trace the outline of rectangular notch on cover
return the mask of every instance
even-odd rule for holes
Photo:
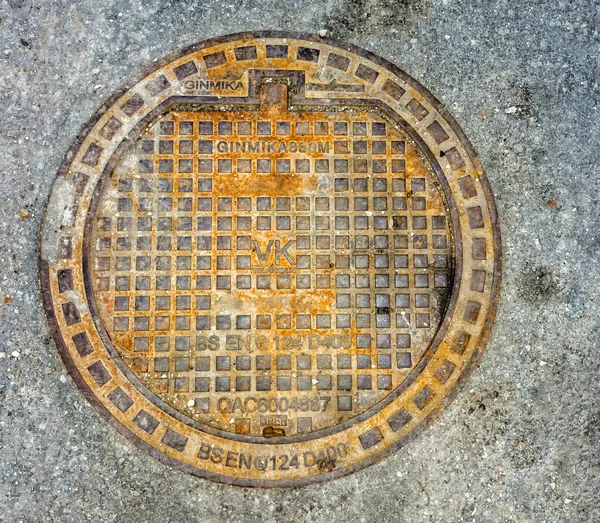
[[[260,89],[260,107],[262,111],[272,114],[287,112],[288,108],[288,85],[285,83],[280,83],[270,82],[261,84]]]

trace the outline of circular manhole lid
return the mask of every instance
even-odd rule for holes
[[[228,483],[251,486],[297,485],[350,473],[388,455],[421,429],[440,407],[487,339],[496,308],[500,271],[500,243],[493,198],[480,164],[459,126],[423,87],[394,66],[361,49],[297,35],[262,33],[229,36],[190,47],[111,99],[82,131],[58,174],[46,211],[41,250],[42,293],[52,332],[70,373],[84,393],[116,428],[150,453],[193,474]]]

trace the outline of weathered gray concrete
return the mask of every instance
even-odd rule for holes
[[[155,0],[60,1],[3,0],[0,4],[0,196],[0,521],[326,521],[512,521],[519,522],[600,521],[599,320],[599,161],[598,8],[594,1],[410,0],[304,0],[170,2]],[[135,448],[101,420],[67,375],[46,327],[37,284],[37,231],[56,170],[81,126],[111,93],[159,57],[198,40],[248,29],[279,29],[312,32],[323,31],[366,48],[398,64],[440,98],[460,122],[481,157],[497,198],[504,243],[504,285],[499,315],[485,357],[440,420],[415,441],[384,462],[350,477],[310,488],[272,491],[248,490],[214,484],[174,471]]]

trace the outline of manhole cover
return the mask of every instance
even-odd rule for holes
[[[155,456],[194,474],[228,483],[253,486],[297,485],[347,474],[384,457],[421,429],[436,412],[487,339],[498,295],[500,251],[493,199],[480,164],[460,128],[423,87],[395,67],[363,50],[296,35],[266,33],[231,36],[193,46],[111,99],[83,130],[58,174],[47,209],[41,251],[43,297],[53,334],[73,378],[91,401],[117,429]]]

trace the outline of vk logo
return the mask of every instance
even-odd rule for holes
[[[264,267],[271,263],[277,266],[281,264],[283,257],[291,265],[295,265],[295,261],[290,254],[288,250],[293,244],[295,240],[290,240],[282,246],[280,240],[269,240],[263,250],[263,249],[257,240],[252,240],[252,249],[256,254],[259,264]]]

